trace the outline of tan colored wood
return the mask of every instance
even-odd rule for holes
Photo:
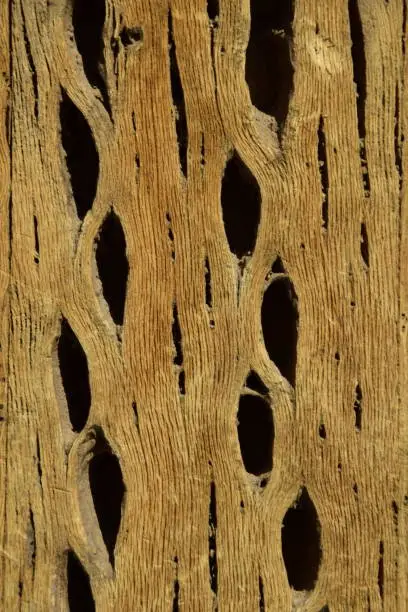
[[[81,610],[86,601],[87,575],[96,610],[263,611],[406,611],[408,598],[407,512],[408,228],[406,128],[406,0],[295,0],[293,21],[282,29],[265,23],[278,51],[272,63],[261,45],[250,61],[251,7],[250,0],[99,0],[12,0],[0,3],[0,299],[2,312],[0,383],[0,608],[5,611]],[[231,251],[223,188],[228,165],[238,159],[261,202],[255,249],[238,257]],[[237,426],[245,392],[255,425],[260,420],[255,401],[272,411],[274,431],[272,471],[262,475],[246,471]],[[283,338],[295,380],[271,359],[267,344],[280,338],[284,327],[266,298],[269,287],[278,282],[292,291],[285,313],[298,309],[297,339]],[[250,234],[249,210],[244,183],[238,187],[231,213],[244,236]],[[121,302],[117,283],[124,268],[118,224],[123,228],[128,269],[123,323],[111,300]],[[283,51],[289,37],[294,78],[286,119],[279,116],[285,103],[284,77],[292,73]],[[60,359],[63,341],[80,343],[90,376],[81,370],[81,348],[67,367]],[[269,89],[282,97],[276,116],[262,111],[257,101]],[[105,268],[96,265],[109,222],[116,228],[119,242],[107,245]],[[82,212],[78,209],[95,172],[93,146],[98,158],[97,190]],[[70,137],[79,140],[74,170],[63,142]],[[115,296],[108,299],[105,273],[112,258]],[[266,393],[248,390],[250,371],[259,375]],[[112,526],[123,480],[124,492],[118,534]],[[87,2],[94,7],[90,23],[73,19]],[[101,522],[93,477],[98,481],[108,527]],[[104,6],[106,13],[100,41],[94,41],[95,23]],[[77,398],[90,387],[89,415]],[[252,438],[250,453],[260,452],[262,441]],[[184,104],[174,88],[178,70]],[[288,567],[288,546],[295,550],[295,561]],[[93,50],[102,49],[99,73]],[[322,547],[317,565],[310,550]],[[79,196],[73,174],[83,182]]]

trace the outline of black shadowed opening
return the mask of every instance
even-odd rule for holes
[[[173,362],[175,365],[182,366],[183,364],[182,340],[180,324],[178,314],[178,310],[175,302],[173,305],[173,314],[172,331],[173,341],[175,352]]]
[[[294,507],[289,508],[283,520],[282,533],[282,552],[290,586],[297,591],[312,590],[316,582],[321,560],[320,535],[320,525],[315,507],[306,489],[304,488]]]
[[[123,496],[125,490],[121,471],[118,459],[108,449],[95,455],[89,463],[89,479],[94,505],[100,528],[108,553],[111,564],[114,565],[114,551],[121,520],[121,511]]]
[[[214,594],[217,594],[218,584],[217,546],[216,540],[217,522],[216,488],[214,480],[212,481],[210,487],[209,521],[209,562],[210,584],[211,589]]]
[[[356,87],[356,99],[358,128],[363,182],[366,195],[369,195],[370,189],[370,180],[367,162],[365,139],[366,135],[365,118],[366,97],[367,93],[366,82],[366,61],[363,26],[359,6],[359,0],[349,0],[348,6],[351,42],[352,43],[351,50],[354,80]]]
[[[105,0],[74,0],[72,17],[75,39],[78,50],[82,58],[83,65],[86,76],[90,83],[100,90],[106,108],[110,111],[108,94],[104,77],[103,34],[106,13],[105,10]]]
[[[294,69],[291,60],[292,25],[294,13],[292,0],[251,0],[251,21],[250,36],[246,56],[246,78],[252,102],[260,111],[275,117],[278,123],[279,134],[281,134],[288,112],[290,98],[293,87]]]
[[[269,390],[255,371],[251,371],[248,376],[245,383],[246,387],[255,391],[263,395],[268,395]]]
[[[383,541],[380,541],[379,551],[378,572],[378,584],[379,592],[381,600],[385,599],[384,598],[384,545]]]
[[[119,35],[122,43],[125,48],[134,44],[143,42],[143,29],[140,27],[136,27],[130,28],[124,27],[121,31]]]
[[[355,426],[358,431],[361,431],[362,419],[362,392],[361,388],[359,384],[357,384],[355,390],[354,413],[355,411]]]
[[[324,229],[328,230],[329,216],[329,178],[327,161],[326,140],[324,129],[324,120],[321,115],[318,130],[318,161],[321,180],[322,192],[322,225]]]
[[[365,138],[365,114],[366,92],[366,61],[364,39],[361,17],[358,4],[359,0],[349,0],[348,6],[351,42],[352,44],[351,49],[353,68],[354,81],[356,85],[357,101],[358,129],[360,138]]]
[[[63,386],[67,402],[70,420],[74,431],[79,432],[83,429],[87,421],[89,413],[91,401],[91,397],[87,359],[84,351],[78,339],[67,321],[64,317],[61,322],[61,330],[58,342],[57,349],[60,372]]]
[[[265,607],[264,588],[263,581],[261,576],[259,576],[259,612],[265,612]]]
[[[34,259],[35,263],[39,264],[40,248],[39,239],[38,224],[38,220],[36,215],[33,216],[34,232]]]
[[[70,612],[95,612],[95,605],[88,575],[84,569],[78,558],[73,551],[69,550],[67,554],[67,576],[68,598],[69,608]]]
[[[208,16],[211,21],[215,21],[219,16],[219,0],[207,0],[207,12]]]
[[[225,231],[229,245],[231,251],[239,258],[252,252],[255,246],[260,216],[260,209],[261,199],[259,186],[255,178],[236,152],[227,162],[222,182],[221,199]]]
[[[171,11],[169,9],[168,18],[168,40],[170,63],[170,69],[171,91],[176,114],[175,119],[178,145],[180,162],[181,169],[185,177],[187,177],[187,161],[188,139],[188,130],[184,96],[180,74],[177,59],[175,43],[173,33],[173,23]]]
[[[205,259],[205,301],[207,306],[211,309],[212,307],[212,290],[211,271],[210,266],[209,259],[207,256]]]
[[[279,278],[270,284],[264,295],[261,312],[262,327],[265,345],[270,358],[276,365],[284,377],[294,386],[295,382],[297,351],[297,333],[298,319],[297,298],[292,284],[289,279]]]
[[[369,258],[369,246],[367,229],[365,223],[362,223],[361,226],[360,245],[361,255],[364,262],[368,269],[370,263]]]
[[[110,313],[114,322],[118,325],[123,324],[126,296],[126,291],[129,269],[129,265],[126,253],[126,244],[124,232],[118,216],[111,210],[104,220],[99,234],[97,239],[96,258],[99,276],[102,286],[104,297],[109,307]]]
[[[99,158],[90,128],[85,118],[62,88],[60,107],[61,141],[66,154],[66,162],[71,181],[71,185],[78,216],[82,220],[92,206],[96,193],[99,174]]]
[[[174,581],[173,592],[173,606],[172,608],[173,612],[179,612],[179,598],[180,586],[178,576],[178,558],[177,555],[174,559],[175,568],[176,572],[176,576]]]
[[[282,260],[280,256],[277,256],[277,257],[274,262],[271,269],[272,273],[277,274],[287,273],[286,272]]]
[[[258,396],[250,395],[242,395],[240,399],[237,417],[238,425],[238,437],[243,461],[246,471],[253,474],[258,475],[271,471],[272,467],[273,446],[274,440],[274,427],[272,411],[268,401]]]

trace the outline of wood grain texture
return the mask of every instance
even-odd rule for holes
[[[84,610],[87,588],[97,610],[250,611],[406,611],[408,599],[408,422],[408,287],[407,116],[406,0],[297,0],[280,5],[269,22],[268,3],[254,0],[12,0],[0,3],[0,346],[0,606],[2,610]],[[250,405],[248,430],[267,434],[256,405],[272,412],[274,440],[267,448],[266,471],[247,471],[237,425],[243,403]],[[229,206],[246,253],[238,259],[233,250],[234,226],[226,226],[226,179],[230,165],[236,163]],[[261,438],[251,440],[248,453],[261,453]],[[256,229],[255,245],[248,237]]]

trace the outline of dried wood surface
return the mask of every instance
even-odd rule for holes
[[[226,0],[5,0],[0,3],[0,298],[1,302],[0,513],[0,605],[2,610],[283,611],[407,611],[408,546],[407,417],[408,220],[407,189],[406,4],[405,0],[296,1]]]

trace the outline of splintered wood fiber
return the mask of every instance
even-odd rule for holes
[[[0,610],[6,612],[202,612],[406,612],[408,608],[408,189],[408,152],[405,134],[408,125],[407,0],[1,0],[0,13]]]

